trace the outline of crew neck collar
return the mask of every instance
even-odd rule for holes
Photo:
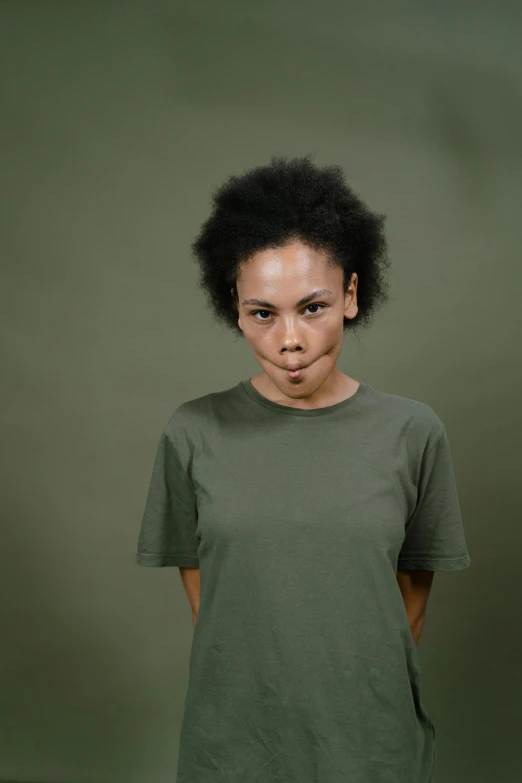
[[[341,410],[357,403],[360,399],[370,389],[369,384],[360,382],[358,387],[354,394],[349,397],[334,404],[317,408],[305,409],[288,406],[271,400],[263,395],[254,387],[250,378],[245,380],[240,380],[239,385],[250,398],[257,403],[270,410],[286,415],[313,418],[311,417],[322,416]]]

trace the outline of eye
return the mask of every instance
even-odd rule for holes
[[[304,309],[306,310],[313,307],[318,308],[325,309],[326,306],[318,303],[313,303],[309,305]],[[255,310],[250,314],[254,316],[259,313],[268,313],[269,316],[273,314],[269,311],[265,310]],[[256,320],[266,321],[271,320],[268,318],[262,318]],[[317,314],[318,311],[311,313],[313,315]]]

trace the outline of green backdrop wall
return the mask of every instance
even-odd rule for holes
[[[227,387],[260,371],[246,345],[216,325],[206,307],[188,247],[210,209],[210,190],[231,174],[268,161],[271,154],[315,154],[317,163],[341,163],[349,181],[373,208],[388,214],[392,300],[358,344],[346,338],[340,369],[381,389],[428,402],[445,422],[450,439],[472,567],[463,573],[436,573],[419,650],[423,667],[423,700],[437,728],[439,783],[514,783],[522,778],[519,752],[522,634],[519,621],[521,328],[522,78],[519,15],[516,3],[451,2],[283,2],[4,2],[0,5],[1,173],[2,525],[0,780],[39,783],[162,783],[173,780],[192,632],[191,612],[177,568],[142,569],[133,560],[156,444],[165,421],[182,401]]]

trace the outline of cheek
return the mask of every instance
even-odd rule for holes
[[[247,339],[251,349],[255,354],[262,358],[268,358],[271,353],[273,353],[273,348],[272,341],[269,340],[267,336],[265,340],[264,335],[258,335],[254,338]]]
[[[330,337],[324,342],[323,347],[323,355],[327,356],[331,355],[337,357],[339,350],[342,346],[342,340],[338,339],[336,335]]]
[[[344,335],[342,324],[341,322],[340,326],[337,324],[330,327],[324,335],[324,339],[329,349],[336,349],[339,345],[343,343]]]

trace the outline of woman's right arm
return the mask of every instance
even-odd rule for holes
[[[200,595],[200,572],[199,568],[185,567],[179,567],[179,569],[184,588],[190,603],[192,610],[192,618],[193,626],[195,626],[199,609]]]

